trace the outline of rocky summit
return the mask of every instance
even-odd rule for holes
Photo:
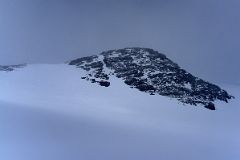
[[[76,59],[69,62],[69,65],[74,65],[86,71],[86,76],[81,78],[93,83],[97,83],[102,86],[109,87],[111,84],[110,77],[115,76],[122,79],[127,86],[128,84],[131,88],[135,88],[141,91],[153,95],[167,96],[173,98],[175,98],[181,102],[186,104],[197,105],[201,105],[211,110],[215,110],[214,101],[219,100],[227,102],[234,97],[232,96],[218,86],[203,80],[189,73],[180,67],[180,66],[169,59],[163,54],[148,48],[123,48],[125,49],[111,50],[103,52],[98,55],[89,56]]]

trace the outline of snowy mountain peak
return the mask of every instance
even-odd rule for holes
[[[212,84],[192,75],[180,67],[175,63],[169,59],[163,54],[148,48],[139,48],[136,47],[132,48],[126,48],[122,49],[105,51],[97,55],[79,58],[71,61],[68,65],[74,65],[86,71],[86,76],[81,77],[93,83],[98,83],[103,86],[108,87],[111,85],[111,76],[115,76],[122,79],[126,85],[144,92],[154,95],[154,94],[175,98],[183,103],[194,105],[202,105],[211,110],[215,110],[215,106],[213,102],[217,100],[228,102],[228,100],[234,97],[230,95],[227,92],[216,85]]]

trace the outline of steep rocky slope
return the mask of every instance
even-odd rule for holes
[[[125,83],[131,87],[150,94],[152,95],[157,94],[177,99],[181,102],[193,105],[202,105],[211,110],[215,110],[215,106],[213,102],[217,100],[228,102],[233,96],[229,95],[226,91],[222,89],[218,86],[203,80],[189,73],[180,67],[175,63],[169,59],[163,54],[148,48],[124,48],[126,49],[111,50],[100,53],[102,54],[79,58],[70,62],[69,65],[74,65],[87,71],[87,75],[81,78],[91,81],[93,83],[98,83],[103,86],[108,87],[110,86],[109,76],[115,76],[122,79]]]

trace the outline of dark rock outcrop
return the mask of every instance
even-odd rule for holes
[[[22,68],[26,66],[26,64],[20,64],[18,65],[3,65],[5,66],[1,65],[0,66],[0,71],[4,71],[7,72],[15,70],[17,68]]]
[[[99,85],[108,84],[110,76],[114,75],[119,78],[123,79],[124,83],[128,85],[132,88],[135,88],[141,91],[148,93],[152,95],[157,94],[170,97],[175,98],[183,103],[194,105],[200,104],[211,110],[215,110],[214,101],[219,100],[227,102],[230,99],[234,97],[230,95],[225,91],[218,86],[203,80],[199,78],[194,76],[178,66],[178,65],[169,59],[163,54],[148,48],[124,48],[126,49],[113,50],[105,51],[98,55],[80,58],[72,61],[68,64],[74,65],[89,72],[85,79],[89,80],[93,78],[101,84]]]
[[[215,107],[215,105],[211,102],[204,107],[211,110],[216,110]]]
[[[101,81],[98,83],[102,86],[109,87],[110,86],[110,82],[106,81]]]

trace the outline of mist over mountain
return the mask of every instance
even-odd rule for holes
[[[240,0],[59,0],[0,0],[0,160],[240,160],[240,76],[239,72],[240,5]]]
[[[80,57],[93,55],[107,49],[113,49],[136,46],[153,48],[166,54],[169,58],[194,75],[201,77],[217,84],[227,83],[236,84],[240,84],[239,63],[239,54],[240,46],[238,42],[240,35],[239,29],[240,27],[240,4],[239,0],[203,0],[199,1],[195,0],[120,0],[60,0],[1,0],[0,3],[0,64],[4,65],[24,63],[58,63]]]

